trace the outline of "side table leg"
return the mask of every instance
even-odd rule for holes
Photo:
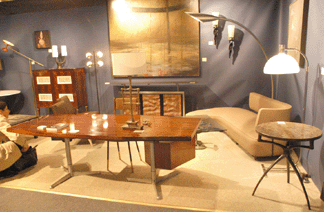
[[[265,171],[260,179],[257,184],[253,191],[252,196],[255,194],[256,190],[263,179],[272,168],[279,162],[284,158],[285,158],[285,155],[284,154],[280,156],[269,168]]]
[[[307,202],[309,210],[311,210],[310,204],[306,190],[304,186],[302,177],[301,177],[299,172],[292,159],[290,156],[291,155],[287,155],[287,159],[293,168],[296,174],[297,175],[303,189]]]
[[[286,151],[286,149],[284,154],[286,155],[287,161],[286,160],[287,166],[287,183],[290,183],[290,167],[288,158],[290,154],[289,150]]]

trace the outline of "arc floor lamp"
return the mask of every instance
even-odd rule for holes
[[[256,40],[260,47],[267,61],[268,61],[268,57],[265,51],[263,46],[259,40],[254,34],[253,32],[252,32],[246,27],[240,23],[234,20],[223,17],[224,16],[214,15],[206,14],[202,13],[186,12],[186,14],[187,14],[196,20],[202,23],[215,21],[217,20],[221,20],[230,22],[235,24],[243,28],[244,29]],[[272,90],[271,94],[271,98],[274,98],[274,84],[273,77],[271,74],[271,86]]]
[[[30,58],[16,50],[11,47],[15,45],[6,40],[3,40],[3,41],[6,45],[6,47],[1,49],[4,50],[2,51],[8,52],[8,48],[9,49],[25,58],[29,60],[29,66],[31,82],[33,95],[34,107],[35,115],[38,116],[37,112],[36,103],[35,90],[33,80],[32,69],[31,65],[34,65],[35,63],[41,66],[45,66],[44,65],[38,62],[31,58]]]
[[[268,62],[265,64],[264,71],[265,74],[271,74],[271,84],[272,90],[271,97],[274,98],[274,88],[273,75],[284,74],[289,74],[298,73],[300,70],[299,66],[297,62],[293,57],[286,54],[284,52],[292,51],[296,51],[304,58],[305,62],[306,75],[305,84],[303,104],[302,123],[306,122],[305,121],[305,116],[307,95],[309,64],[307,57],[300,50],[292,48],[285,48],[283,44],[279,46],[279,54],[269,59],[261,43],[258,39],[248,28],[236,21],[218,15],[214,15],[199,13],[187,12],[185,13],[198,21],[203,23],[208,22],[219,20],[228,21],[237,25],[245,29],[257,42],[262,50],[264,55]]]

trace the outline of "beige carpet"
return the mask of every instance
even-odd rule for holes
[[[160,187],[163,196],[163,200],[157,200],[155,190],[151,184],[127,182],[126,177],[150,177],[150,167],[140,161],[135,147],[135,143],[131,143],[135,170],[134,174],[130,173],[127,144],[121,142],[122,162],[118,158],[116,143],[110,143],[110,169],[112,173],[105,173],[106,167],[106,142],[97,141],[92,148],[87,141],[75,140],[71,141],[72,155],[72,160],[75,165],[75,169],[103,171],[102,175],[86,176],[76,176],[53,189],[48,188],[52,183],[65,174],[60,165],[66,164],[64,143],[60,141],[52,141],[48,138],[31,139],[29,143],[33,146],[38,144],[37,148],[39,161],[36,166],[27,170],[12,178],[0,180],[0,186],[12,188],[32,190],[85,197],[110,201],[129,202],[137,204],[154,205],[173,208],[183,208],[195,210],[218,211],[290,211],[294,212],[303,211],[308,211],[306,200],[300,184],[295,174],[291,173],[291,184],[286,183],[286,172],[278,170],[271,171],[264,179],[258,189],[255,196],[251,195],[254,187],[262,174],[261,162],[268,166],[274,161],[256,161],[245,152],[223,133],[219,132],[198,133],[198,138],[207,148],[203,150],[196,150],[196,158],[175,169],[179,174],[161,183]],[[312,182],[305,184],[313,211],[324,211],[323,203],[320,198],[320,193]],[[144,155],[143,143],[139,141],[143,158]],[[171,171],[161,170],[160,175],[167,174]],[[285,167],[285,161],[276,167]]]

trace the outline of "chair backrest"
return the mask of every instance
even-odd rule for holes
[[[63,96],[57,100],[58,102],[54,104],[50,107],[52,111],[53,114],[76,114],[76,109],[75,109],[67,96]]]
[[[130,108],[129,101],[130,103],[130,98],[124,98],[124,103],[123,102],[123,98],[114,98],[114,114],[118,113],[117,112],[117,111],[121,111],[121,114],[130,114]],[[138,98],[132,98],[132,102],[133,112],[134,115],[140,115],[140,107]],[[123,104],[125,103],[129,103],[127,104]]]

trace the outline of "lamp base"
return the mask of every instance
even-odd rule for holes
[[[122,128],[128,130],[126,129],[131,130],[142,130],[143,128],[143,126],[141,125],[137,125],[138,123],[138,121],[130,121],[132,120],[125,122],[128,124],[123,125]]]

